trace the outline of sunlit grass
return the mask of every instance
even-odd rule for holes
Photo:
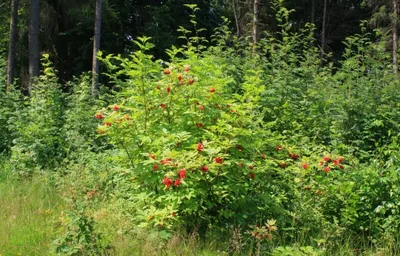
[[[51,255],[51,244],[55,237],[54,220],[60,211],[61,200],[48,184],[47,178],[41,176],[26,180],[19,180],[12,175],[6,166],[0,164],[0,255]]]

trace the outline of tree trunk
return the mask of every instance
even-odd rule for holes
[[[240,37],[240,27],[239,23],[238,16],[235,3],[236,0],[232,0],[232,2],[234,14],[235,21],[236,25],[237,33],[237,37]]]
[[[102,0],[97,0],[96,3],[96,10],[95,25],[94,32],[93,49],[92,70],[92,94],[93,98],[98,96],[99,84],[99,62],[97,58],[97,55],[100,49],[101,29],[102,7]]]
[[[315,24],[315,0],[311,0],[311,23],[314,24]]]
[[[30,95],[33,86],[34,78],[39,76],[40,56],[40,42],[39,38],[40,28],[40,0],[31,0],[30,20],[29,33],[29,77],[28,94]]]
[[[398,47],[398,4],[398,0],[393,0],[393,17],[392,24],[393,44],[393,70],[395,75],[397,75],[398,71],[397,51]]]
[[[259,0],[254,0],[253,11],[254,11],[253,16],[253,31],[252,35],[253,43],[253,52],[257,51],[256,50],[256,46],[258,41],[258,20],[259,8],[258,10],[259,4]]]
[[[16,50],[15,52],[17,38],[18,10],[19,4],[19,0],[12,0],[12,8],[11,6],[12,11],[10,23],[10,27],[9,46],[8,50],[7,83],[7,91],[9,91],[14,81],[15,67],[15,62]]]
[[[322,29],[321,38],[321,59],[323,58],[325,53],[326,39],[326,29],[327,11],[327,0],[324,0],[323,19]]]

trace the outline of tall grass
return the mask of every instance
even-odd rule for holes
[[[39,176],[26,180],[17,179],[11,172],[11,167],[6,164],[3,158],[0,158],[0,255],[49,255],[51,251],[51,244],[54,239],[54,220],[59,214],[62,204],[60,199],[49,184],[49,180],[44,176]]]

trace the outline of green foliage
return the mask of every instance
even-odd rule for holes
[[[148,37],[140,37],[135,42],[136,49],[128,56],[99,54],[108,71],[107,76],[112,92],[103,92],[100,101],[90,97],[90,76],[84,75],[69,82],[70,94],[62,93],[56,74],[45,55],[44,73],[36,82],[32,95],[23,106],[18,105],[18,93],[1,93],[0,124],[0,148],[5,152],[11,148],[11,160],[0,167],[7,170],[12,168],[20,174],[29,175],[36,171],[54,170],[53,177],[69,208],[61,214],[58,238],[55,242],[55,252],[72,255],[95,255],[118,251],[117,245],[123,236],[159,244],[154,253],[173,253],[165,249],[180,235],[197,234],[206,242],[214,233],[235,236],[226,247],[229,252],[281,255],[318,255],[333,252],[350,239],[368,246],[378,246],[378,240],[395,242],[396,232],[400,226],[399,151],[400,115],[399,81],[392,74],[390,54],[385,52],[384,41],[379,33],[369,34],[362,26],[362,33],[347,39],[342,62],[337,66],[320,59],[320,53],[314,40],[315,27],[311,24],[295,31],[290,17],[291,10],[285,8],[282,1],[275,1],[273,6],[278,30],[268,31],[254,52],[246,40],[232,36],[226,18],[211,39],[212,47],[207,47],[194,13],[199,11],[195,5],[188,5],[193,30],[187,26],[179,28],[186,45],[167,49],[168,61],[157,60],[150,54],[155,46]],[[11,173],[7,171],[0,178],[4,181]],[[231,227],[239,227],[234,235],[230,233]]]
[[[106,247],[101,244],[101,235],[95,232],[94,227],[94,222],[93,218],[87,216],[85,212],[85,206],[84,202],[71,202],[71,209],[64,214],[61,225],[62,233],[54,242],[56,254],[69,255],[104,255],[106,252]]]
[[[52,68],[47,56],[44,56],[43,62],[44,70],[44,74],[35,82],[31,97],[26,102],[27,106],[16,113],[12,128],[17,134],[11,152],[11,162],[14,164],[15,170],[23,174],[31,174],[35,169],[52,168],[59,166],[65,154],[64,143],[62,134],[62,126],[64,119],[63,96],[59,86],[55,72]]]
[[[287,246],[289,247],[279,247],[275,249],[274,250],[272,254],[274,256],[305,256],[309,255],[310,256],[314,256],[323,255],[323,252],[319,250],[316,250],[310,246],[297,248],[295,247],[291,247]]]
[[[15,133],[12,128],[12,120],[14,116],[16,111],[22,106],[21,102],[19,98],[21,97],[20,93],[13,88],[12,87],[10,91],[6,92],[6,78],[5,73],[6,67],[5,62],[0,56],[0,107],[1,105],[0,112],[0,154],[8,154],[12,145],[12,142],[15,137]]]
[[[103,106],[106,101],[94,99],[91,94],[91,77],[87,74],[80,77],[81,78],[76,78],[68,84],[73,91],[64,98],[66,102],[64,115],[65,121],[62,128],[65,135],[64,141],[66,149],[66,157],[67,161],[72,161],[85,155],[89,151],[99,151],[105,144],[103,140],[96,138],[96,133],[97,123],[94,115],[99,107]],[[112,98],[112,94],[106,95],[107,98]]]

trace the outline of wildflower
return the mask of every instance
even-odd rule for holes
[[[330,173],[330,168],[331,167],[328,166],[324,167],[324,172],[328,173],[329,171]]]
[[[114,111],[117,111],[121,108],[117,105],[114,105],[113,108]]]
[[[303,163],[302,165],[303,169],[307,170],[309,167],[310,166],[306,163]]]
[[[169,75],[171,73],[170,69],[166,68],[164,71],[165,76],[166,75]]]

